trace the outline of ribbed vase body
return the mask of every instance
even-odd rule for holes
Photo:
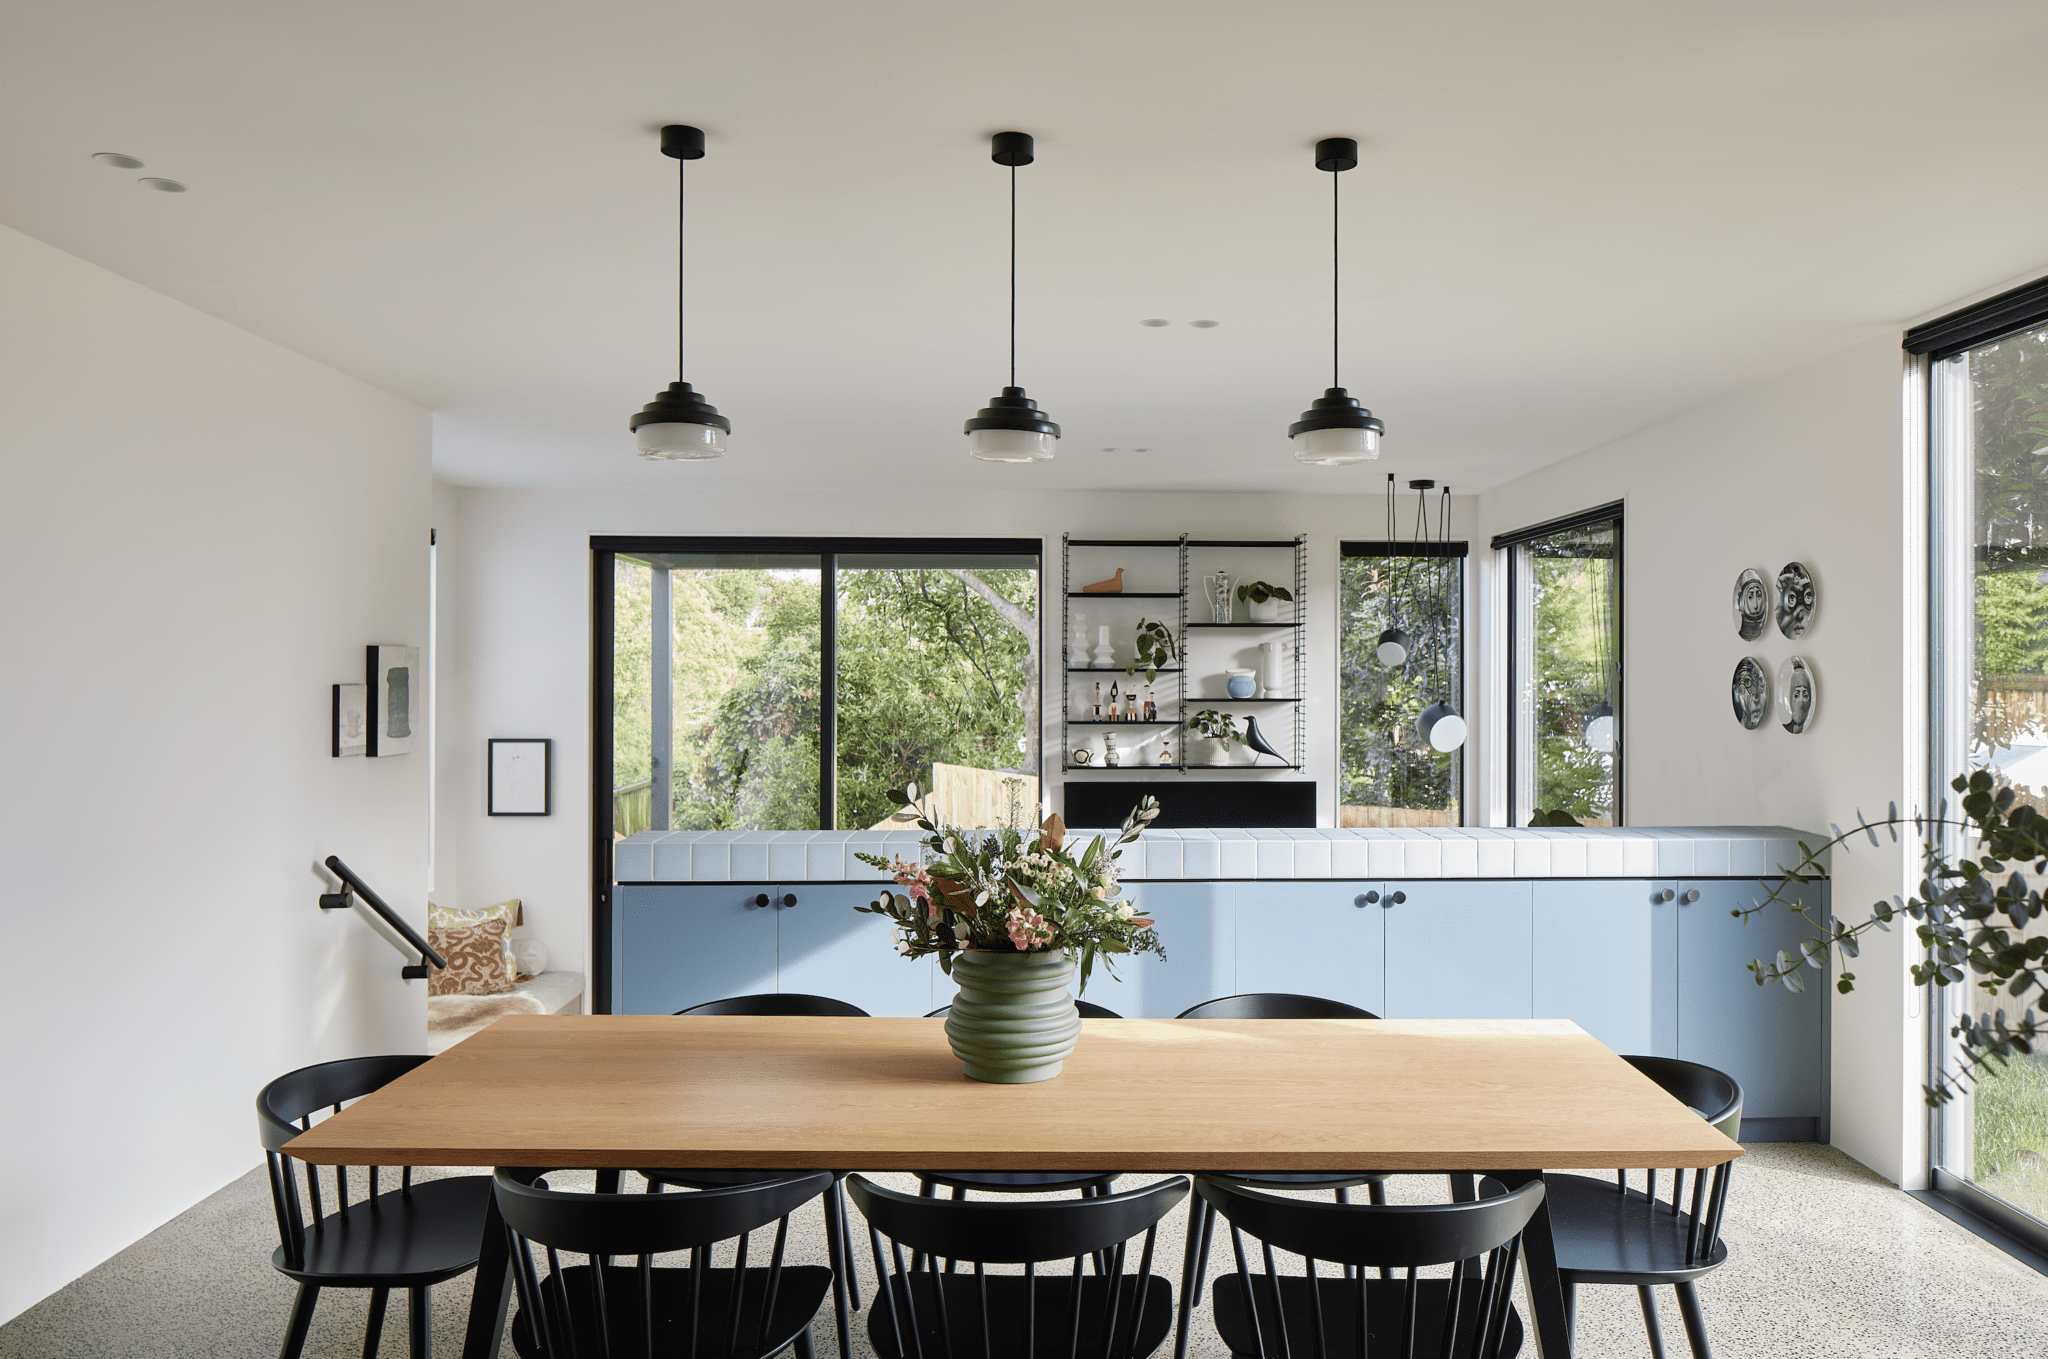
[[[953,956],[951,976],[959,988],[946,1021],[947,1038],[970,1078],[993,1083],[1030,1083],[1058,1076],[1081,1031],[1081,1022],[1069,989],[1075,966],[1063,952],[1003,953],[964,951]]]

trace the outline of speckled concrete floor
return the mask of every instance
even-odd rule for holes
[[[1701,1283],[1703,1302],[1716,1352],[1722,1359],[1883,1358],[1996,1359],[2040,1354],[2048,1343],[2048,1281],[1828,1148],[1804,1144],[1754,1145],[1735,1173],[1727,1234],[1734,1249],[1729,1264]],[[263,1175],[252,1172],[0,1329],[0,1359],[197,1359],[204,1356],[240,1359],[276,1352],[293,1287],[268,1267],[275,1229]],[[1633,1289],[1590,1288],[1581,1297],[1578,1341],[1585,1357],[1647,1355]],[[360,1354],[367,1294],[330,1292],[322,1298],[306,1354],[337,1359]],[[439,1290],[433,1305],[436,1352],[458,1355],[470,1286],[465,1278]],[[801,1259],[823,1262],[823,1230],[815,1209],[793,1222],[792,1241]],[[1177,1280],[1183,1219],[1177,1213],[1162,1229],[1158,1271]],[[1227,1359],[1204,1312],[1197,1310],[1190,1353],[1199,1359]],[[383,1342],[387,1356],[405,1353],[403,1303],[394,1299]],[[1395,1181],[1394,1201],[1423,1201],[1441,1193],[1441,1180]],[[1666,1293],[1662,1310],[1673,1355],[1686,1352],[1676,1308]],[[818,1359],[839,1359],[827,1310],[815,1328]],[[873,1359],[857,1321],[854,1359]],[[884,1175],[883,1182],[910,1188],[909,1180]]]

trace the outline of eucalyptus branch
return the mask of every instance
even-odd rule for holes
[[[1816,915],[1794,889],[1829,877],[1823,856],[1838,847],[1848,852],[1860,837],[1881,848],[1880,829],[1896,844],[1907,821],[1893,803],[1884,818],[1866,819],[1859,809],[1853,830],[1831,825],[1833,838],[1814,848],[1799,842],[1802,858],[1775,883],[1765,880],[1766,897],[1731,914],[1745,921],[1775,905],[1787,906],[1816,931],[1798,945],[1796,958],[1781,949],[1772,962],[1753,960],[1747,965],[1759,987],[1774,981],[1797,993],[1805,989],[1804,968],[1825,971],[1830,948],[1840,960],[1835,988],[1844,995],[1854,991],[1856,977],[1846,964],[1860,955],[1860,937],[1873,929],[1889,932],[1894,921],[1911,920],[1925,955],[1911,967],[1914,982],[1941,990],[1966,982],[1985,993],[1982,1003],[2048,989],[2048,934],[2029,930],[2048,910],[2037,882],[2048,873],[2048,818],[1981,769],[1952,781],[1963,816],[1952,818],[1945,798],[1936,815],[1909,818],[1922,847],[1922,877],[1916,894],[1874,902],[1867,919],[1850,926],[1826,911]],[[2048,1035],[2048,1024],[2029,1006],[2018,1020],[2009,1020],[2003,1007],[1961,1016],[1949,1031],[1961,1044],[1961,1067],[1953,1072],[1937,1068],[1933,1081],[1923,1088],[1927,1103],[1937,1107],[1966,1092],[1987,1066],[1995,1071]],[[1962,831],[1977,857],[1947,856],[1943,832]]]

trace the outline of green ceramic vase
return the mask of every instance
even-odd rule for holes
[[[1058,1076],[1081,1031],[1081,1021],[1069,989],[1075,968],[1064,952],[1000,953],[966,950],[953,956],[951,974],[959,989],[945,1024],[948,1040],[970,1078],[991,1083],[1032,1083]]]

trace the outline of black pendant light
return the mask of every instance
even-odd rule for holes
[[[698,128],[685,125],[666,125],[661,130],[661,153],[678,161],[678,201],[677,380],[631,418],[629,424],[641,456],[653,460],[707,460],[722,456],[731,422],[701,398],[683,378],[684,301],[683,240],[684,173],[687,162],[704,157],[704,133]]]
[[[1017,167],[1034,163],[1034,139],[1026,133],[1006,131],[991,136],[991,158],[995,163],[1009,167],[1011,183],[1010,242],[1010,383],[964,426],[970,455],[985,462],[1030,463],[1052,460],[1061,431],[1016,384],[1016,277]]]
[[[1332,174],[1332,386],[1288,429],[1297,462],[1321,465],[1349,465],[1377,459],[1384,424],[1339,385],[1339,298],[1338,175],[1358,164],[1357,142],[1350,138],[1326,138],[1315,143],[1316,168]]]
[[[1405,665],[1415,646],[1414,637],[1399,625],[1398,615],[1391,625],[1380,634],[1376,644],[1376,657],[1383,664],[1393,669]],[[1387,476],[1386,503],[1386,520],[1388,552],[1394,553],[1398,540],[1395,509],[1395,476],[1391,472]],[[1390,600],[1398,607],[1398,594],[1390,589]]]

